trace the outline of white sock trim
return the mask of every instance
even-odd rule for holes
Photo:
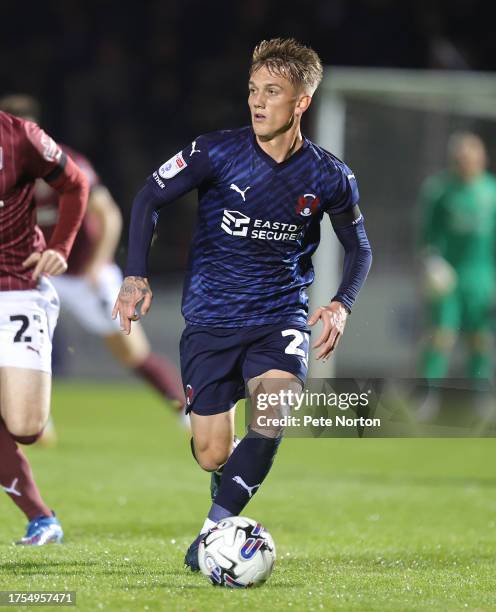
[[[200,534],[204,534],[206,533],[216,525],[216,523],[212,520],[207,517],[202,528],[200,532]]]

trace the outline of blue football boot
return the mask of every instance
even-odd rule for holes
[[[40,546],[55,543],[61,543],[63,539],[63,531],[59,521],[55,515],[50,517],[42,516],[32,519],[28,524],[26,534],[21,539],[16,542],[16,545],[31,546]]]

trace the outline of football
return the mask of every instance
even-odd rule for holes
[[[269,532],[259,523],[247,517],[234,516],[221,521],[206,534],[199,544],[198,560],[201,571],[215,586],[221,586],[233,588],[243,588],[256,586],[265,582],[269,577],[272,571],[276,557],[275,544]]]

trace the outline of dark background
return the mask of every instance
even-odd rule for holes
[[[293,36],[317,49],[325,65],[494,70],[496,65],[493,25],[487,14],[488,3],[475,0],[431,1],[343,0],[300,2],[257,0],[204,2],[196,0],[128,2],[103,1],[45,0],[41,2],[2,3],[0,47],[0,95],[17,92],[31,93],[42,102],[42,125],[55,138],[87,154],[121,206],[126,223],[134,194],[150,171],[201,133],[244,125],[248,120],[245,100],[247,72],[253,47],[262,38]],[[178,229],[157,243],[152,256],[152,273],[174,272],[184,269],[194,216],[192,199],[186,199],[187,215],[179,204],[167,213],[167,225]],[[125,254],[122,247],[118,259],[122,264]]]

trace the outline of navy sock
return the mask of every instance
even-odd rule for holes
[[[239,443],[224,466],[219,490],[208,517],[217,521],[228,516],[237,515],[241,512],[258,489],[269,472],[282,437],[270,438],[249,429],[248,433]]]

